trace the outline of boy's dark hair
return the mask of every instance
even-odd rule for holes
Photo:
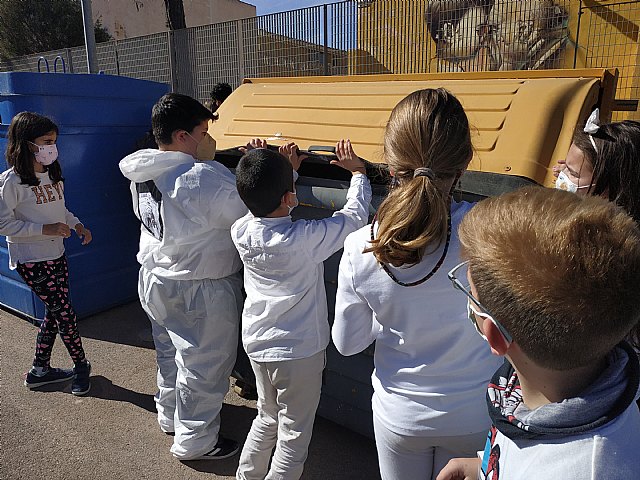
[[[135,147],[135,151],[143,149],[158,149],[158,145],[156,141],[152,130],[150,129],[145,132],[144,136],[136,140]]]
[[[283,196],[287,192],[293,192],[293,170],[290,162],[282,155],[276,151],[260,148],[247,151],[240,160],[236,169],[236,184],[239,195],[252,214],[257,217],[264,217],[271,213],[279,207]]]
[[[37,138],[52,132],[59,133],[57,125],[48,118],[37,113],[24,111],[14,116],[8,130],[8,140],[6,154],[7,163],[21,179],[21,183],[36,187],[40,183],[36,176],[33,164],[34,155],[29,148],[29,142],[33,142]],[[57,160],[51,164],[44,167],[53,183],[63,181],[60,164]]]
[[[189,96],[175,93],[169,93],[162,96],[153,107],[152,112],[152,127],[154,136],[158,144],[168,145],[172,143],[172,134],[178,130],[183,130],[191,133],[195,127],[205,120],[212,120],[215,118],[213,113],[196,100]]]
[[[224,102],[228,96],[232,93],[233,89],[229,84],[224,82],[221,82],[214,85],[210,93],[211,100],[216,100],[220,102]]]

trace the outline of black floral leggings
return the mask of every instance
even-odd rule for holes
[[[49,367],[50,359],[56,335],[59,334],[73,361],[76,365],[85,361],[85,355],[77,326],[76,315],[70,302],[68,280],[68,269],[66,255],[57,259],[32,263],[18,264],[17,271],[34,293],[44,302],[46,309],[44,318],[37,336],[35,354],[33,366],[40,367]]]

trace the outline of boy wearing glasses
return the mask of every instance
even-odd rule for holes
[[[232,226],[231,235],[244,265],[244,279],[247,296],[242,316],[242,340],[255,374],[258,397],[258,414],[253,422],[241,454],[237,475],[239,480],[268,479],[296,480],[301,476],[311,438],[314,419],[320,396],[326,349],[330,336],[324,280],[323,261],[342,248],[347,235],[365,225],[368,219],[368,208],[371,198],[371,189],[362,160],[355,155],[348,140],[339,142],[336,147],[337,160],[330,162],[351,172],[352,176],[345,206],[328,219],[292,221],[291,212],[298,204],[294,174],[302,160],[296,145],[291,143],[280,148],[280,153],[267,149],[264,141],[254,139],[236,169],[237,190],[250,212]],[[271,452],[276,447],[270,466]]]
[[[470,318],[495,354],[502,355],[508,360],[495,374],[489,385],[487,403],[492,425],[482,459],[454,459],[439,473],[438,480],[474,479],[511,480],[545,478],[580,479],[621,479],[640,478],[640,413],[635,403],[638,396],[639,376],[638,355],[623,339],[640,319],[640,306],[637,289],[640,284],[640,229],[630,217],[611,203],[596,197],[581,197],[563,191],[531,187],[480,202],[461,222],[459,233],[463,257],[468,260],[451,271],[449,275],[455,287],[467,295]]]

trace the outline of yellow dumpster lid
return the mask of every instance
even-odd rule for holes
[[[594,107],[600,106],[603,122],[610,118],[618,71],[601,69],[580,69],[576,70],[558,70],[397,75],[378,75],[248,79],[218,108],[220,119],[212,124],[209,131],[216,140],[219,151],[246,144],[251,137],[262,137],[275,145],[294,140],[303,151],[314,145],[333,146],[340,138],[350,138],[358,155],[373,163],[382,163],[384,129],[392,109],[404,96],[419,89],[443,87],[451,91],[461,102],[470,120],[475,151],[469,170],[524,177],[541,184],[549,185],[553,183],[550,167],[567,154],[576,124],[585,120]]]

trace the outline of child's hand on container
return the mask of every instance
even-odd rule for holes
[[[341,167],[355,174],[366,174],[366,168],[364,162],[355,153],[349,140],[342,139],[336,143],[335,153],[339,160],[332,160],[330,163]]]
[[[285,145],[279,147],[279,152],[283,155],[289,160],[295,172],[298,170],[302,162],[308,155],[301,155],[298,146],[294,142],[290,142]]]
[[[86,245],[92,241],[92,235],[90,231],[90,230],[85,227],[80,223],[78,223],[74,228],[78,236],[82,241],[82,245]]]
[[[559,176],[560,170],[561,172],[564,168],[566,162],[565,159],[563,159],[558,161],[556,165],[552,167],[553,176],[556,178]]]
[[[58,236],[66,238],[70,237],[71,233],[71,229],[68,225],[64,223],[58,222],[59,223],[47,224],[43,225],[42,232],[43,235],[52,236]]]
[[[267,141],[259,138],[253,138],[243,147],[238,148],[243,154],[250,150],[258,148],[267,148]]]

